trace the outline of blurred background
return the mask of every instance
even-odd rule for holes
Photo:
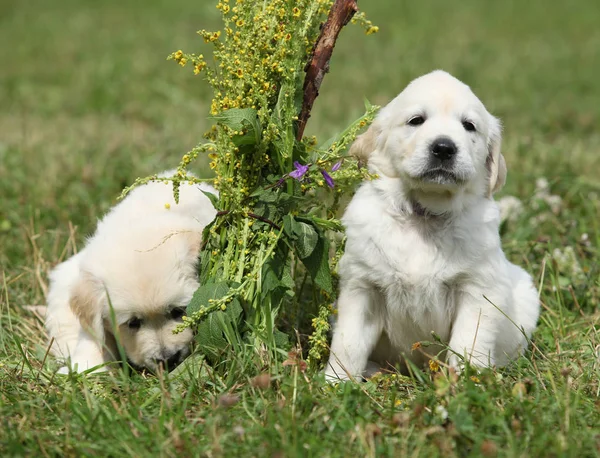
[[[24,303],[43,300],[43,273],[95,227],[96,218],[112,205],[121,189],[135,178],[176,166],[182,154],[197,144],[208,125],[206,117],[211,98],[207,85],[190,71],[165,60],[168,54],[178,49],[193,52],[207,52],[196,30],[217,28],[217,12],[212,1],[170,0],[59,0],[0,0],[0,247],[0,267],[11,295]],[[376,104],[386,104],[413,78],[437,68],[445,69],[471,86],[492,113],[504,122],[504,152],[509,166],[509,180],[504,192],[524,198],[533,192],[536,178],[543,176],[564,192],[577,186],[600,190],[600,30],[600,2],[596,0],[561,1],[547,0],[516,1],[374,0],[358,3],[381,32],[367,37],[357,25],[344,28],[306,132],[325,140],[363,112],[364,97]]]

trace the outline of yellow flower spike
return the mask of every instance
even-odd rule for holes
[[[194,67],[194,74],[197,75],[206,67],[206,63],[204,62],[198,62]]]

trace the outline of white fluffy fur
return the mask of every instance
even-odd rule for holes
[[[46,323],[50,338],[55,339],[51,350],[59,359],[70,360],[71,370],[82,371],[97,367],[103,371],[104,364],[118,357],[115,334],[119,337],[129,361],[138,366],[156,370],[160,364],[174,366],[189,354],[189,345],[193,336],[189,329],[177,335],[172,332],[182,319],[173,310],[187,305],[198,286],[196,266],[203,228],[212,221],[216,213],[210,201],[200,189],[217,194],[211,186],[183,183],[180,189],[180,204],[174,203],[171,184],[155,182],[135,189],[100,221],[96,231],[79,253],[56,267],[51,273]],[[131,327],[132,319],[140,320],[140,328]],[[113,312],[116,323],[112,322]],[[166,171],[165,176],[173,175]]]
[[[413,343],[431,339],[434,331],[450,348],[447,357],[450,366],[460,370],[463,357],[478,366],[502,366],[522,353],[536,325],[539,313],[539,300],[530,275],[507,260],[501,248],[499,233],[499,210],[491,195],[504,184],[506,168],[500,152],[501,130],[499,121],[490,114],[469,87],[445,72],[436,71],[416,79],[381,112],[369,130],[355,141],[353,153],[368,159],[369,168],[380,178],[362,184],[347,209],[342,220],[347,230],[346,250],[339,266],[341,281],[338,312],[326,375],[330,379],[366,376],[376,362],[376,367],[405,366],[405,358],[421,366],[427,359],[420,351],[410,351]],[[431,143],[442,136],[449,138],[457,145],[457,152],[451,164],[444,166],[451,174],[433,172]],[[424,116],[425,123],[412,127],[407,122],[416,115]],[[463,121],[473,122],[476,132],[466,131]],[[442,349],[434,346],[423,349],[433,356]]]

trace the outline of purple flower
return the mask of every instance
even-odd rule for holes
[[[302,179],[302,178],[307,172],[310,166],[311,165],[303,165],[296,161],[295,160],[294,165],[295,169],[287,175],[299,181]]]
[[[341,166],[342,164],[342,160],[340,160],[334,164],[331,169],[332,172],[334,172],[338,170]]]
[[[325,181],[330,188],[334,188],[335,184],[334,185],[334,181],[332,178],[325,170],[321,169],[321,172]]]

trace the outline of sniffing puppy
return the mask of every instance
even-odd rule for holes
[[[500,151],[502,127],[467,86],[444,71],[434,71],[415,80],[380,112],[374,123],[354,144],[351,152],[368,160],[369,167],[379,178],[361,185],[342,218],[347,234],[346,250],[339,266],[341,289],[338,301],[338,313],[326,375],[331,380],[365,376],[368,361],[376,363],[376,369],[405,364],[405,358],[420,366],[428,359],[422,352],[410,350],[415,342],[432,340],[432,330],[453,350],[445,356],[450,366],[459,369],[464,359],[477,366],[502,366],[523,352],[536,325],[539,313],[539,300],[530,275],[507,260],[502,250],[499,234],[499,210],[491,195],[504,185],[507,167]],[[423,349],[434,356],[443,348],[432,346]]]
[[[209,185],[181,184],[179,204],[175,204],[171,185],[160,182],[153,182],[135,189],[100,221],[96,231],[79,253],[56,267],[51,273],[46,323],[50,338],[54,340],[51,350],[53,354],[69,363],[72,370],[81,372],[93,368],[104,370],[104,364],[120,357],[115,341],[118,336],[128,360],[135,366],[156,371],[161,366],[172,369],[187,356],[193,335],[190,329],[175,335],[172,330],[181,322],[187,305],[198,285],[196,266],[203,228],[214,219],[216,211],[201,189],[217,194]],[[60,372],[69,372],[65,366]],[[169,171],[163,176],[172,176]]]

